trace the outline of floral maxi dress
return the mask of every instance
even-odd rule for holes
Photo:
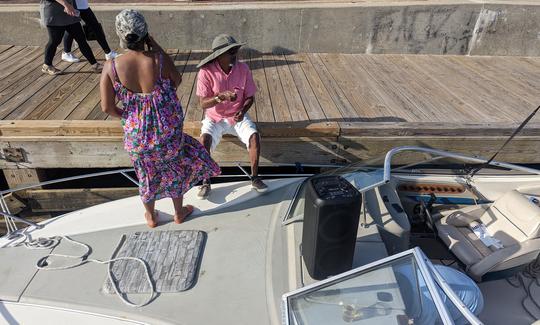
[[[153,200],[167,197],[176,198],[180,197],[200,181],[220,174],[220,168],[212,159],[201,143],[183,132],[183,112],[175,90],[169,79],[165,79],[161,77],[162,63],[162,57],[160,53],[159,58],[159,76],[151,93],[135,93],[125,87],[118,78],[114,59],[112,63],[115,95],[123,102],[122,124],[124,131],[124,147],[130,157],[139,180],[139,191],[143,202],[147,203]]]

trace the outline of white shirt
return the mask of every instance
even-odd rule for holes
[[[85,10],[89,8],[88,0],[74,0],[76,1],[76,5],[77,9],[81,10]]]

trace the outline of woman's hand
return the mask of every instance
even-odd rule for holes
[[[66,2],[64,4],[64,12],[71,16],[78,16],[78,11],[70,4]]]

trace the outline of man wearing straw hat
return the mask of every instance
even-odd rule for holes
[[[205,116],[202,122],[201,135],[201,142],[209,152],[213,152],[224,134],[236,135],[247,147],[250,159],[252,175],[252,188],[259,192],[267,191],[267,186],[258,176],[258,168],[260,152],[260,138],[256,126],[247,113],[254,101],[256,87],[249,67],[245,63],[237,61],[237,55],[239,48],[246,43],[238,43],[231,35],[221,34],[215,38],[212,44],[212,53],[196,66],[200,69],[197,82],[197,96],[199,97],[200,105],[205,112]],[[198,196],[203,199],[207,198],[210,192],[210,180],[205,180],[200,188]]]

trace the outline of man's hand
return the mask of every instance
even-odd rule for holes
[[[236,100],[237,96],[235,92],[231,91],[225,91],[220,93],[216,96],[218,96],[220,100],[224,101],[228,101],[233,102]]]
[[[245,111],[243,110],[241,110],[237,112],[234,116],[234,118],[233,116],[235,122],[239,122],[243,120],[244,119]]]

